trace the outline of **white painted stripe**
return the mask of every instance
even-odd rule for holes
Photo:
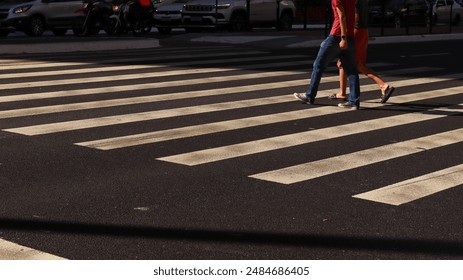
[[[219,88],[207,90],[195,91],[188,91],[175,93],[156,95],[124,98],[120,99],[113,99],[115,106],[135,104],[153,102],[175,100],[179,99],[204,97],[223,94],[229,94],[263,90],[275,88],[282,88],[294,86],[299,86],[307,83],[307,79],[300,79],[287,82],[279,82],[242,86],[230,88]],[[7,96],[0,96],[0,103],[18,101],[34,100],[63,97],[78,96],[101,94],[108,94],[121,92],[156,89],[178,85],[179,81],[176,82],[166,82],[142,84],[136,84],[124,86],[118,86],[102,88],[94,88],[74,90],[70,90],[50,92]],[[82,103],[74,103],[75,110],[80,110],[93,105],[86,102]],[[251,77],[250,75],[236,77],[235,80],[255,79],[259,75],[254,73]],[[70,103],[62,105],[41,107],[38,108],[57,108],[52,111],[61,111],[59,107],[71,107]],[[196,79],[181,81],[186,83],[196,81]],[[216,78],[215,82],[221,82],[220,78]],[[202,83],[198,81],[196,84]],[[85,104],[81,106],[78,104]]]
[[[445,53],[430,53],[426,54],[412,55],[409,57],[417,58],[422,57],[439,56],[447,56],[452,54],[447,52]]]
[[[151,65],[149,64],[120,65],[114,66],[110,65],[102,67],[89,68],[69,69],[42,71],[38,72],[27,68],[27,70],[16,73],[12,73],[0,74],[0,79],[25,78],[30,77],[34,77],[34,78],[51,76],[56,75],[84,74],[115,71],[138,70],[147,69],[149,70],[164,67],[176,67],[194,65],[205,65],[217,63],[241,62],[258,61],[265,61],[281,59],[294,59],[301,58],[304,56],[298,55],[287,55],[283,56],[274,56],[270,57],[266,56],[262,57],[252,57],[223,59],[209,60],[202,60],[183,62],[176,63],[156,64]],[[305,65],[307,62],[298,61],[293,63],[296,65]],[[236,66],[235,68],[227,68],[232,70],[236,70]],[[256,68],[257,66],[253,65],[252,67]],[[287,65],[293,65],[292,63]],[[238,67],[242,69],[242,66]]]
[[[77,145],[106,150],[131,146],[152,143],[169,140],[206,134],[254,126],[274,123],[284,121],[292,120],[300,118],[303,111],[300,111],[283,113],[247,118],[215,123],[173,129],[139,134],[106,139],[77,143]],[[375,85],[369,85],[361,87],[364,90],[375,89]],[[319,109],[322,110],[319,114],[327,114],[327,109]],[[326,91],[320,91],[319,93],[322,97]],[[338,113],[339,110],[334,111],[331,107],[332,113]],[[310,112],[317,115],[316,109]],[[406,83],[411,82],[408,79]]]
[[[268,105],[277,103],[294,102],[293,96],[284,95],[272,97],[252,99],[229,102],[177,108],[148,112],[112,116],[88,119],[72,121],[54,123],[16,128],[3,129],[5,131],[28,135],[36,135],[60,132],[87,128],[150,120],[179,116],[183,116],[195,114],[213,112],[248,107]],[[72,104],[69,106],[50,106],[50,107],[27,109],[20,109],[0,112],[0,118],[7,116],[12,117],[13,113],[15,116],[24,115],[34,115],[47,113],[51,113],[50,109],[63,110],[63,107],[68,107],[69,109],[63,111],[68,111],[75,110],[77,106],[82,106],[82,104]],[[413,94],[413,98],[408,97],[408,100],[413,100],[420,95],[423,99],[438,96],[445,96],[463,93],[463,87],[456,87],[432,91],[423,93]],[[112,101],[87,103],[83,110],[93,107],[117,106],[113,104],[120,101],[110,100]],[[416,84],[414,80],[407,80],[401,82]],[[328,95],[330,91],[321,91],[320,95]],[[369,106],[378,106],[364,102],[364,107]],[[376,85],[368,85],[371,87],[376,87]],[[407,100],[405,96],[403,100]]]
[[[4,240],[4,239],[0,238],[0,260],[65,260],[63,258],[50,254],[37,250]]]
[[[39,61],[16,61],[14,65],[8,65],[2,66],[2,70],[15,70],[40,68],[51,67],[73,66],[98,65],[102,64],[133,63],[141,64],[145,63],[150,62],[162,63],[164,61],[169,64],[168,60],[175,59],[175,60],[182,59],[196,59],[214,57],[219,56],[215,53],[196,55],[190,51],[187,55],[176,54],[169,56],[163,56],[160,58],[156,57],[156,58],[143,57],[139,56],[127,58],[117,59],[92,59],[91,62],[61,62]],[[226,52],[220,53],[220,57],[232,56],[236,56],[265,54],[265,52],[259,51],[251,51],[249,52]]]
[[[463,128],[418,138],[374,148],[330,158],[297,165],[249,176],[252,178],[284,184],[293,184],[336,173],[401,157],[461,142],[463,133]]]
[[[463,186],[463,164],[441,170],[418,177],[381,188],[352,196],[356,198],[398,206],[448,189],[460,186]]]
[[[192,152],[169,156],[158,158],[160,160],[191,166],[244,156],[285,148],[331,139],[392,127],[440,118],[449,115],[462,113],[463,109],[439,108],[430,112],[438,112],[438,114],[432,114],[414,113],[389,117],[387,122],[382,122],[376,119],[350,124],[342,125],[315,130],[308,131],[247,142]],[[336,107],[322,107],[310,110],[310,117],[316,117],[329,114],[345,112]],[[381,106],[380,104],[373,104],[369,108]],[[403,96],[395,97],[399,102]],[[298,118],[305,117],[301,113]],[[101,143],[96,141],[96,145]],[[91,141],[90,144],[95,144]]]
[[[122,85],[110,87],[58,91],[54,91],[42,93],[32,93],[17,95],[0,96],[0,103],[8,102],[43,99],[65,97],[115,93],[139,90],[148,90],[172,86],[179,85],[174,82],[148,83],[144,84],[140,83],[128,85]],[[251,91],[252,87],[257,90],[264,89],[278,88],[304,85],[308,84],[309,79],[301,79],[282,82],[269,83],[261,85],[236,87],[233,89],[228,88],[224,89],[219,88],[215,90],[195,91],[151,96],[153,101],[145,101],[152,102],[163,100],[172,100],[184,98],[186,93],[191,98],[209,96],[219,94],[239,93],[241,91]],[[390,72],[394,74],[406,74],[417,73],[427,71],[437,70],[440,68],[422,67],[417,68],[409,68]],[[450,75],[448,76],[442,76],[434,78],[429,78],[429,82],[436,82],[445,81],[449,79],[457,79],[461,76]],[[335,76],[327,77],[323,79],[322,83],[337,81],[339,77]],[[191,80],[183,80],[190,84],[199,83],[195,78]],[[138,97],[125,99],[134,101],[129,103],[135,104]],[[235,80],[241,79],[246,76],[236,77]],[[383,75],[387,75],[389,72],[383,72]],[[240,91],[234,90],[239,89]]]
[[[289,101],[287,95],[283,96],[279,96],[262,99],[263,98],[235,101],[237,102],[228,102],[176,108],[156,111],[122,115],[104,117],[89,119],[63,122],[24,127],[19,128],[3,129],[7,131],[27,135],[36,135],[60,132],[88,128],[143,121],[159,119],[172,117],[192,115],[196,114],[222,111],[226,110],[242,108],[287,102]]]
[[[82,84],[120,81],[162,77],[180,75],[210,73],[218,73],[228,71],[236,71],[238,76],[239,74],[236,68],[195,68],[193,69],[188,69],[150,72],[131,74],[113,75],[98,77],[87,77],[83,79],[80,77],[76,78],[48,81],[50,80],[31,82],[9,83],[4,83],[0,84],[0,90],[13,89],[20,89],[38,87],[50,86]],[[280,63],[262,64],[243,66],[240,68],[247,69],[268,68],[282,66],[302,65],[307,64],[302,61],[296,62],[286,62]],[[260,77],[272,77],[281,75],[302,74],[300,71],[287,71],[275,72],[277,71],[269,73],[260,73]],[[199,84],[203,83],[202,81],[210,79],[215,79],[217,78],[210,78],[187,80],[190,84]],[[221,81],[233,80],[235,78],[232,75],[227,77],[220,77]],[[170,84],[175,85],[184,84],[183,81],[174,81]]]

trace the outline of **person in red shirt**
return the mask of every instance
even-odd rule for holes
[[[396,88],[384,82],[373,70],[366,66],[368,42],[369,38],[368,25],[368,0],[356,0],[356,22],[354,32],[356,52],[357,67],[358,71],[373,80],[379,87],[381,91],[381,103],[386,103]],[[330,99],[341,100],[346,100],[347,75],[342,67],[342,63],[338,61],[340,80],[340,92],[337,94],[333,94],[329,96]]]
[[[352,109],[359,109],[360,105],[360,89],[358,72],[356,67],[355,48],[354,34],[355,20],[355,0],[332,0],[331,4],[334,16],[334,20],[330,34],[321,44],[316,58],[313,65],[313,69],[308,90],[304,93],[294,93],[295,98],[307,104],[314,104],[321,78],[328,65],[336,58],[340,60],[347,75],[349,80],[350,90],[349,99],[345,102],[337,104],[340,107]]]
[[[139,0],[140,5],[143,7],[150,7],[151,5],[151,0]]]

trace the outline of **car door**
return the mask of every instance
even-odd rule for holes
[[[42,0],[46,8],[46,12],[45,16],[46,16],[50,25],[57,26],[70,26],[72,21],[73,17],[75,17],[75,11],[83,5],[81,0],[78,1],[74,0]]]
[[[275,0],[251,0],[251,10],[250,12],[251,22],[261,22],[259,23],[268,22],[275,22],[277,17],[277,1]]]
[[[435,12],[437,21],[440,22],[444,22],[449,20],[450,8],[446,0],[438,0],[436,3]]]

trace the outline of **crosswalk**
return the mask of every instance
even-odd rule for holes
[[[125,51],[119,59],[96,54],[92,57],[76,54],[54,62],[49,56],[21,57],[0,60],[2,67],[0,71],[0,106],[7,109],[0,110],[1,131],[31,137],[70,133],[80,133],[74,142],[68,143],[79,147],[106,151],[146,145],[168,144],[174,140],[185,140],[221,133],[240,134],[245,130],[300,121],[309,122],[321,117],[340,118],[346,114],[360,114],[330,106],[298,106],[290,93],[306,89],[311,61],[307,56],[294,54],[273,54],[263,51],[240,50],[235,47],[222,46],[213,48],[203,47],[191,51],[185,48],[163,49],[151,55],[138,50],[133,52]],[[337,124],[326,127],[313,128],[305,126],[290,132],[260,135],[254,135],[252,139],[226,145],[203,143],[202,148],[161,156],[153,155],[158,161],[194,168],[258,155],[298,147],[307,147],[335,139],[344,139],[378,131],[387,131],[395,127],[420,125],[440,119],[447,119],[461,123],[463,87],[453,82],[463,79],[463,73],[447,74],[443,69],[432,67],[401,67],[388,63],[373,63],[387,80],[400,90],[392,99],[395,105],[421,103],[434,98],[450,98],[459,102],[433,106],[399,113],[381,122],[374,118],[346,124]],[[369,148],[305,162],[295,161],[286,166],[275,165],[274,169],[244,175],[250,179],[282,185],[304,184],[314,179],[368,166],[462,143],[463,128],[458,128],[436,133],[424,132],[420,136],[384,145],[371,144]],[[463,163],[387,186],[374,186],[370,191],[352,196],[352,198],[398,206],[463,184]],[[201,123],[160,129],[151,126],[142,132],[124,129],[109,137],[94,132],[87,136],[83,135],[87,129],[97,130],[108,127],[128,126],[158,120],[209,115],[228,114],[245,109],[254,109],[246,116],[215,120],[211,117]],[[378,102],[376,86],[362,76],[362,109],[371,110],[388,107]],[[322,80],[322,87],[317,98],[322,99],[337,90],[338,79],[334,66]],[[413,91],[415,85],[428,85],[427,91]],[[258,110],[278,105],[280,111]],[[288,109],[281,112],[281,105],[287,105]],[[74,112],[86,113],[70,116]]]

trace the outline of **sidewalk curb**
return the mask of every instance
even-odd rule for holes
[[[0,46],[0,54],[12,54],[35,53],[58,53],[69,52],[88,51],[111,50],[136,49],[161,47],[158,39],[140,39],[138,40],[119,40],[88,42],[64,42],[23,44],[7,44]]]
[[[418,42],[441,41],[454,40],[463,39],[463,34],[459,33],[453,33],[451,34],[434,34],[414,35],[392,36],[370,37],[369,44],[387,44],[391,43],[412,42]],[[301,42],[288,45],[285,47],[292,48],[317,47],[318,47],[323,40],[323,39],[319,40],[309,40]]]
[[[16,43],[0,45],[0,54],[16,54],[39,53],[57,53],[87,51],[121,50],[128,49],[158,48],[162,46],[160,39],[150,38],[141,38],[143,39],[125,40],[121,39],[101,40],[96,41],[52,42],[25,44]],[[193,37],[189,34],[187,35],[162,40],[171,40],[179,44],[183,42],[200,43],[213,43],[235,45],[242,45],[257,46],[269,48],[301,48],[318,47],[324,38],[317,36],[313,36],[310,39],[305,36],[291,35],[228,35],[220,34],[204,35],[198,34],[198,36]],[[370,37],[369,44],[384,44],[408,42],[421,42],[438,41],[459,40],[463,39],[463,33],[448,33],[446,34],[401,35],[399,36],[388,36]]]

